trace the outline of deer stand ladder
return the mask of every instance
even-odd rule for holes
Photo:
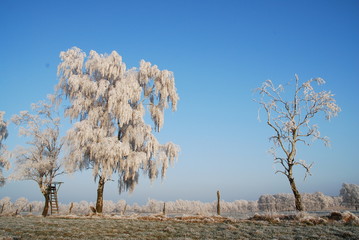
[[[49,202],[51,210],[51,215],[55,214],[56,212],[57,214],[59,213],[58,202],[57,193],[60,187],[60,185],[64,182],[53,182],[48,185],[48,186],[50,194],[49,195]]]

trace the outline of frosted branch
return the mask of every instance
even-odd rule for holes
[[[273,143],[275,148],[279,148],[285,156],[284,158],[280,157],[274,152],[273,156],[275,163],[281,164],[285,171],[276,171],[283,173],[288,173],[290,165],[301,165],[306,171],[306,177],[310,172],[312,165],[308,165],[303,161],[295,162],[297,146],[295,145],[299,142],[310,145],[306,139],[311,138],[314,140],[321,140],[325,145],[329,145],[329,141],[328,137],[322,137],[318,129],[317,125],[311,123],[311,120],[322,112],[327,120],[337,115],[341,110],[334,99],[334,95],[329,91],[324,91],[316,92],[313,83],[317,83],[317,85],[322,85],[326,82],[321,78],[314,78],[300,84],[298,75],[295,75],[295,82],[294,89],[288,89],[292,94],[284,95],[284,85],[275,86],[271,80],[265,81],[257,91],[261,97],[257,101],[265,111],[267,116],[267,125],[274,130],[274,135],[269,138]],[[288,95],[290,100],[286,99]]]

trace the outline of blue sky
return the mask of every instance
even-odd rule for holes
[[[255,200],[262,194],[291,192],[285,176],[275,174],[271,156],[267,152],[270,146],[268,138],[272,132],[265,123],[257,120],[258,104],[253,101],[256,96],[253,90],[268,78],[278,84],[293,80],[296,72],[303,81],[315,77],[323,77],[327,82],[324,89],[333,91],[342,112],[328,123],[321,118],[316,119],[322,134],[331,137],[331,147],[327,148],[317,141],[310,147],[301,147],[298,157],[314,163],[312,176],[303,181],[304,175],[302,170],[298,169],[296,177],[299,190],[303,192],[322,192],[329,195],[338,195],[342,182],[359,184],[357,145],[359,110],[358,80],[359,70],[359,2],[355,1],[198,1],[19,1],[3,0],[0,4],[0,111],[6,111],[6,120],[20,111],[29,109],[31,103],[44,99],[48,93],[52,93],[57,80],[56,73],[60,52],[76,46],[87,52],[94,50],[100,53],[118,52],[129,67],[137,66],[141,58],[174,72],[180,99],[177,113],[167,112],[164,128],[157,136],[161,142],[173,141],[181,146],[181,152],[178,162],[168,172],[165,181],[158,180],[151,185],[147,179],[143,177],[133,193],[119,195],[116,186],[116,178],[105,185],[105,199],[115,201],[122,199],[132,202],[144,203],[150,198],[167,201],[179,199],[209,201],[215,200],[217,190],[221,191],[222,199],[229,201],[240,199]],[[89,171],[63,176],[58,179],[65,182],[60,191],[60,201],[66,202],[86,200],[95,202],[96,186]],[[22,196],[32,200],[43,200],[35,182],[10,182],[0,189],[0,197],[9,196],[14,200]],[[24,142],[17,135],[17,131],[12,124],[9,128],[10,134],[5,144],[11,149]]]

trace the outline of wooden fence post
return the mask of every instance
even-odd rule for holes
[[[217,215],[220,215],[221,211],[220,210],[220,193],[221,192],[217,191]]]
[[[166,202],[164,202],[163,209],[163,215],[166,215]]]
[[[124,215],[127,208],[127,203],[126,203],[122,212],[121,215]]]

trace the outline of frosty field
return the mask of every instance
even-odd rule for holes
[[[11,239],[359,239],[359,226],[340,222],[330,222],[312,225],[307,223],[292,221],[281,221],[277,222],[263,221],[233,220],[224,218],[206,217],[197,218],[195,217],[183,217],[182,219],[168,218],[127,218],[117,217],[108,218],[92,217],[94,218],[84,217],[65,218],[59,217],[19,216],[0,216],[0,240]]]

